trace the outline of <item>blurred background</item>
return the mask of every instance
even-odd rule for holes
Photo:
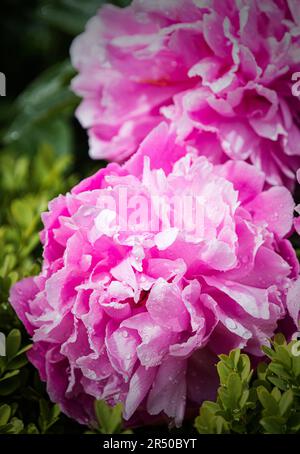
[[[0,137],[2,145],[11,147],[31,153],[35,153],[40,143],[45,141],[45,137],[58,153],[69,152],[72,147],[77,146],[75,156],[87,156],[87,145],[85,133],[78,126],[73,116],[77,101],[76,97],[69,91],[69,82],[75,73],[71,66],[69,59],[69,48],[74,37],[83,31],[87,21],[105,1],[98,0],[2,0],[1,5],[0,32],[0,40],[2,48],[0,71],[6,75],[7,89],[7,96],[0,99]],[[109,2],[121,6],[125,6],[131,2],[126,0],[116,0]]]

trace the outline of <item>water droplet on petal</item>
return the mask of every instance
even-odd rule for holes
[[[237,325],[233,319],[229,318],[228,317],[225,321],[225,323],[226,327],[230,330],[233,330],[237,328]]]
[[[145,354],[144,357],[144,363],[149,361],[150,359],[150,358],[149,354]]]

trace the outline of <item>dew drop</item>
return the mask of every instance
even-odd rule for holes
[[[233,319],[229,318],[228,317],[225,321],[225,324],[228,329],[232,329],[233,330],[237,328],[237,325]]]
[[[250,339],[251,337],[251,333],[249,331],[245,331],[241,334],[241,338],[242,337],[246,339]]]
[[[144,362],[148,362],[150,359],[150,358],[149,354],[145,354],[144,358]]]

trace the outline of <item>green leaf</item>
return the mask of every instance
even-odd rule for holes
[[[262,347],[262,351],[271,359],[272,359],[275,353],[274,350],[271,349],[271,348],[264,345]]]
[[[58,405],[56,404],[54,405],[53,406],[51,411],[51,415],[52,419],[56,419],[60,414],[60,409]]]
[[[220,416],[215,416],[214,419],[215,430],[214,433],[217,434],[222,434],[227,433],[229,432],[228,425],[224,418],[223,418]]]
[[[244,390],[240,399],[240,407],[243,408],[246,404],[248,402],[249,394],[250,394],[249,390]]]
[[[26,202],[25,200],[20,199],[16,199],[12,202],[11,209],[12,215],[15,222],[22,228],[26,227],[31,224],[31,223],[33,219],[33,213],[30,206]]]
[[[41,429],[42,433],[45,433],[47,429],[49,418],[50,420],[50,416],[49,403],[44,400],[45,399],[40,399],[39,402],[40,413],[39,420],[39,425]]]
[[[11,414],[11,409],[9,405],[5,404],[1,406],[0,407],[0,426],[6,425],[8,422],[10,418]]]
[[[240,357],[240,351],[239,349],[235,349],[230,352],[229,357],[232,362],[233,366],[235,369],[237,368]]]
[[[17,376],[20,372],[19,370],[16,370],[12,371],[5,373],[3,377],[0,378],[0,382],[2,382],[12,378],[13,377]]]
[[[283,416],[287,413],[288,413],[292,406],[294,397],[293,392],[290,388],[289,390],[282,394],[279,404],[279,408],[281,416]]]
[[[1,426],[0,427],[0,434],[17,434],[21,433],[24,427],[23,422],[17,418],[12,418],[8,424]]]
[[[276,387],[272,389],[271,394],[274,398],[276,401],[276,402],[280,403],[279,402],[281,398],[281,393],[278,388],[277,389]]]
[[[258,379],[264,381],[266,379],[266,375],[268,368],[267,364],[262,362],[258,364],[257,369],[257,373]]]
[[[285,337],[282,333],[277,333],[274,337],[273,343],[279,345],[285,345],[285,346],[287,345]]]
[[[286,347],[281,345],[280,345],[276,347],[276,360],[283,364],[287,369],[290,369],[292,364],[292,360],[290,355]]]
[[[40,10],[40,14],[41,20],[55,28],[60,30],[73,36],[77,35],[83,31],[87,21],[93,16],[104,1],[105,0],[86,0],[82,2],[74,0],[59,0],[53,4],[49,3]]]
[[[266,411],[267,409],[268,414],[275,415],[279,413],[279,407],[275,399],[263,386],[259,386],[257,389],[257,393],[259,400],[264,408]]]
[[[283,379],[290,380],[291,377],[289,372],[287,372],[285,368],[282,364],[275,363],[271,362],[273,363],[269,364],[268,369],[270,371],[277,375],[279,378]]]
[[[24,353],[25,353],[31,349],[32,348],[32,344],[28,344],[30,345],[27,345],[20,349],[16,355],[14,356],[17,357],[18,357]]]
[[[293,372],[296,377],[300,377],[300,355],[296,356],[292,356],[292,366]],[[299,354],[300,352],[300,346],[299,348]]]
[[[5,381],[0,380],[0,396],[7,396],[13,393],[20,385],[20,380],[19,376],[15,376],[11,378],[4,380]],[[13,371],[16,372],[20,372],[18,371]]]
[[[242,393],[242,382],[238,374],[236,373],[231,373],[228,378],[227,386],[228,396],[230,403],[230,408],[234,409],[238,406],[238,402],[241,397]]]
[[[27,357],[24,355],[19,355],[10,361],[8,363],[6,366],[6,370],[10,370],[19,369],[25,366],[28,362]]]
[[[18,434],[23,430],[24,426],[23,422],[20,419],[16,418],[12,418],[10,422],[12,429],[10,433]]]
[[[30,423],[30,425],[29,423],[26,429],[26,433],[29,434],[39,434],[39,430],[38,429],[34,423]]]
[[[268,416],[261,419],[260,423],[267,433],[272,434],[281,434],[285,432],[283,424],[285,423],[282,419],[275,416]]]
[[[9,144],[18,141],[24,142],[30,140],[34,134],[36,142],[57,140],[56,136],[69,134],[62,122],[63,115],[70,115],[78,102],[77,98],[71,91],[69,87],[70,80],[76,74],[68,59],[48,69],[33,83],[23,92],[16,102],[16,109],[18,113],[4,137],[5,143]]]
[[[17,354],[19,349],[20,349],[21,343],[21,334],[19,330],[17,329],[13,329],[8,335],[6,341],[6,353],[8,358],[12,358]]]
[[[220,411],[220,407],[217,403],[209,401],[204,401],[202,405],[208,409],[212,414],[214,414]]]
[[[205,402],[202,407],[200,411],[200,415],[195,419],[195,423],[194,425],[198,432],[202,434],[216,434],[229,433],[229,425],[223,417],[219,415],[215,416],[215,414],[211,412],[211,410],[207,404],[209,402]]]
[[[217,369],[221,384],[226,384],[229,376],[231,372],[231,369],[222,361],[217,364]]]
[[[282,391],[284,391],[286,390],[288,385],[287,384],[285,381],[277,377],[272,376],[268,376],[268,378],[269,382],[270,382],[277,387]]]
[[[246,381],[249,382],[251,370],[251,365],[250,360],[248,356],[244,354],[242,354],[240,358],[241,360],[241,369],[242,367],[241,373],[240,371],[242,381]]]
[[[107,434],[114,434],[118,429],[122,423],[122,404],[118,404],[113,407],[108,406],[104,401],[95,401],[95,410],[98,422],[102,433]]]

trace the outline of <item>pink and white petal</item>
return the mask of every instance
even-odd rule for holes
[[[173,419],[176,426],[179,427],[183,421],[186,405],[186,360],[175,358],[169,358],[159,367],[158,372],[147,400],[147,410],[152,415],[156,415],[163,412]]]
[[[147,395],[151,386],[152,386],[158,369],[154,367],[147,370],[144,366],[139,366],[138,368],[131,378],[128,393],[125,402],[123,416],[127,421],[134,413]]]
[[[267,223],[270,231],[275,233],[281,238],[288,234],[291,230],[293,222],[293,212],[295,204],[291,194],[285,187],[274,187],[260,194],[247,205],[247,209],[252,212],[254,221]]]

